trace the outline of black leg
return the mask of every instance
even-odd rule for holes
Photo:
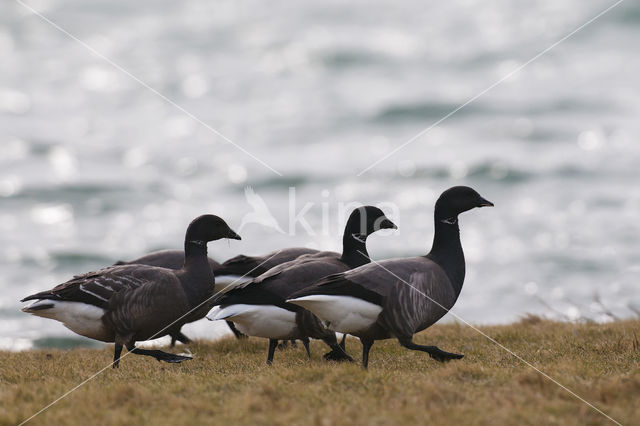
[[[297,343],[296,340],[292,339],[291,341],[290,339],[290,343],[292,347],[292,348],[296,348],[297,347]]]
[[[234,334],[237,339],[240,339],[247,338],[247,336],[237,330],[234,323],[230,321],[226,321],[227,324],[231,330]]]
[[[288,346],[288,342],[287,340],[283,340],[277,345],[277,349],[281,350],[285,350]]]
[[[343,337],[340,343],[339,344],[344,351],[346,351],[346,340],[347,334],[343,334]]]
[[[120,357],[122,350],[123,346],[119,343],[115,343],[114,353],[113,368],[118,368],[119,366]]]
[[[180,331],[179,331],[176,339],[184,344],[188,344],[192,343],[192,340],[185,335]]]
[[[361,342],[363,346],[363,358],[362,360],[364,369],[368,369],[368,366],[369,352],[374,342],[374,340],[360,338]]]
[[[308,356],[309,359],[311,359],[310,347],[309,338],[307,337],[303,337],[305,338],[301,339]]]
[[[137,355],[141,355],[154,357],[156,360],[171,363],[179,363],[183,361],[192,359],[192,357],[173,354],[165,352],[158,350],[149,350],[138,348],[132,345],[127,345],[127,349],[131,352]]]
[[[428,346],[420,345],[413,343],[411,338],[406,339],[399,339],[400,344],[408,349],[422,351],[428,353],[430,357],[440,362],[444,362],[449,361],[453,359],[461,359],[465,355],[443,351],[436,346]]]
[[[276,347],[278,343],[278,339],[269,339],[269,346],[268,351],[267,364],[271,365],[272,363]]]
[[[190,342],[191,344],[191,339],[190,339],[186,336],[180,331],[178,333],[178,340],[179,340],[186,345],[188,345]]]
[[[177,332],[172,334],[171,335],[171,347],[174,347],[176,341],[180,341],[181,343],[186,344],[192,343],[192,340],[185,335],[180,331]]]

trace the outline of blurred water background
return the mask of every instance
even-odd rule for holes
[[[244,240],[210,242],[209,255],[221,261],[239,253],[260,254],[280,247],[303,246],[340,250],[343,221],[337,207],[344,202],[384,204],[400,228],[398,232],[370,237],[369,250],[374,259],[424,254],[431,245],[433,204],[441,191],[458,183],[472,186],[497,206],[468,213],[460,218],[468,271],[465,286],[454,312],[470,322],[483,324],[515,321],[529,312],[566,320],[587,319],[603,321],[631,316],[640,306],[637,278],[640,268],[640,166],[640,86],[640,3],[626,1],[366,173],[358,173],[612,4],[601,0],[398,2],[296,2],[220,1],[26,0],[28,4],[86,44],[220,132],[277,171],[279,176],[15,1],[4,0],[0,17],[0,162],[0,349],[87,344],[57,322],[20,313],[20,298],[64,281],[75,275],[162,248],[180,248],[187,223],[207,211],[224,217]],[[252,186],[285,232],[241,219],[254,208],[245,199],[245,186]],[[215,338],[225,333],[225,326],[203,321],[184,328],[190,337]],[[295,188],[295,213],[312,203],[304,217],[316,233],[311,236],[300,223],[289,233],[290,188]]]

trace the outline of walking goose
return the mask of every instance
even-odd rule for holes
[[[22,301],[36,300],[21,310],[35,315],[60,321],[75,333],[104,342],[115,342],[113,368],[118,367],[123,344],[132,353],[155,357],[158,361],[179,362],[191,358],[155,350],[146,350],[135,347],[135,342],[151,339],[178,332],[185,323],[205,317],[209,306],[204,302],[214,294],[214,277],[207,261],[207,242],[223,238],[241,239],[221,218],[211,215],[203,215],[192,221],[186,232],[184,245],[186,254],[183,268],[173,270],[155,266],[137,265],[127,265],[113,266],[78,276],[49,290],[26,297]]]
[[[272,268],[281,264],[295,259],[302,255],[316,253],[320,250],[308,248],[298,247],[292,247],[273,251],[262,256],[248,256],[241,254],[225,261],[217,270],[217,275],[224,281],[226,285],[244,283],[248,282],[266,272]],[[246,337],[244,334],[237,330],[233,322],[227,321],[228,326],[233,331],[237,338]],[[281,344],[283,348],[287,346],[287,341],[283,341]],[[291,341],[292,345],[295,345],[295,341]]]
[[[359,337],[363,346],[363,366],[367,369],[369,352],[375,340],[397,338],[401,345],[409,349],[427,352],[431,357],[439,361],[462,358],[462,355],[443,351],[435,346],[425,346],[412,343],[413,335],[431,326],[453,307],[461,291],[465,274],[465,261],[459,235],[458,215],[473,208],[494,205],[469,187],[458,186],[446,190],[437,200],[434,213],[435,231],[432,249],[426,256],[387,260],[365,265],[350,271],[326,277],[315,284],[292,295],[287,302],[306,308],[320,318],[329,329]]]
[[[286,299],[293,293],[329,274],[345,271],[369,262],[366,246],[366,238],[378,229],[397,228],[378,207],[366,206],[354,210],[347,221],[343,237],[343,254],[326,251],[301,256],[295,260],[278,265],[250,282],[215,296],[212,303],[217,306],[206,316],[212,320],[232,320],[240,331],[251,336],[269,338],[269,345],[267,363],[271,365],[278,340],[298,339],[302,341],[310,358],[309,338],[321,339],[333,350],[325,355],[326,359],[341,360],[345,359],[352,360],[337,342],[335,333],[325,328],[314,315],[299,306],[286,303]]]
[[[159,250],[128,262],[122,261],[115,262],[115,265],[129,265],[136,264],[152,266],[157,266],[170,269],[180,269],[184,264],[185,255],[183,250]],[[221,280],[216,271],[221,267],[220,263],[208,257],[208,263],[216,279],[215,288],[216,292],[223,290],[226,285],[219,285]],[[175,347],[175,342],[179,341],[185,344],[191,343],[191,339],[178,330],[175,334],[171,334],[171,347]],[[228,320],[227,324],[231,330],[238,339],[247,337],[236,329],[233,323]]]

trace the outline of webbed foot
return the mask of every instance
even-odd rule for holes
[[[336,347],[338,348],[334,348],[329,352],[323,355],[323,358],[328,361],[332,361],[343,362],[343,361],[354,362],[354,359],[349,355],[339,346]]]
[[[429,356],[435,360],[441,362],[446,362],[450,361],[454,359],[461,359],[465,356],[463,354],[459,354],[453,353],[448,352],[438,349],[432,352],[429,352]]]

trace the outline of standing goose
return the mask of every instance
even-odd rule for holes
[[[207,317],[213,320],[232,320],[240,331],[251,336],[269,338],[269,345],[267,363],[271,364],[278,340],[298,339],[302,341],[310,358],[309,338],[321,339],[333,349],[324,358],[333,360],[351,359],[338,344],[334,333],[324,327],[316,317],[308,311],[298,306],[286,303],[286,299],[292,294],[327,275],[344,271],[363,265],[370,261],[366,249],[366,240],[369,235],[378,230],[387,228],[396,229],[395,225],[389,220],[379,208],[367,206],[354,209],[347,222],[343,237],[343,254],[325,251],[301,256],[295,260],[278,265],[246,284],[234,288],[213,298],[213,304],[217,305]]]
[[[446,352],[435,346],[425,346],[412,343],[413,335],[435,323],[453,307],[461,291],[465,274],[465,261],[459,235],[458,215],[473,208],[494,205],[469,187],[459,186],[445,190],[436,202],[434,218],[435,222],[435,232],[432,249],[426,256],[387,260],[363,266],[350,271],[326,277],[315,284],[292,295],[287,302],[306,308],[320,318],[329,329],[359,337],[363,346],[363,366],[367,369],[369,351],[375,340],[397,338],[401,345],[409,349],[427,352],[433,358],[439,361],[462,358],[463,355]]]
[[[128,262],[123,261],[119,261],[114,265],[131,265],[135,264],[153,266],[157,266],[170,269],[180,269],[184,265],[185,253],[183,250],[159,250]],[[208,263],[216,279],[215,292],[223,290],[226,286],[220,284],[220,280],[216,271],[221,267],[220,263],[208,257]],[[179,330],[171,336],[171,347],[175,347],[175,342],[179,341],[185,344],[191,343],[191,340]],[[246,337],[236,329],[232,322],[227,322],[228,326],[237,338],[242,338]]]
[[[113,266],[78,276],[52,289],[26,297],[21,301],[36,300],[21,310],[35,315],[57,320],[76,333],[87,337],[106,342],[115,342],[113,367],[118,367],[122,346],[134,354],[151,356],[160,361],[179,362],[190,358],[161,351],[136,348],[134,342],[153,339],[178,332],[183,324],[205,317],[208,307],[205,302],[214,293],[214,277],[207,261],[207,242],[223,238],[241,239],[221,218],[211,215],[202,215],[190,223],[185,236],[185,260],[182,268],[173,270],[155,266],[137,265],[127,265]]]
[[[214,270],[218,282],[225,287],[231,284],[247,283],[252,279],[263,274],[274,267],[293,260],[303,255],[320,253],[320,250],[302,247],[293,247],[273,251],[261,256],[249,256],[242,254],[236,256],[226,261]],[[242,338],[247,337],[237,329],[232,321],[226,321],[229,327],[237,338]],[[286,340],[281,343],[283,349],[287,344]],[[295,341],[291,340],[292,346],[295,346]],[[344,338],[342,344],[344,348]]]
[[[276,266],[294,260],[303,255],[319,253],[319,250],[301,247],[295,247],[276,250],[268,253],[262,256],[248,256],[241,254],[225,261],[220,267],[215,270],[216,276],[219,277],[223,287],[225,288],[231,285],[245,284]],[[238,339],[246,336],[237,330],[231,321],[227,321],[227,323]],[[287,345],[285,340],[282,345]],[[224,289],[216,289],[221,292]]]
[[[286,262],[291,261],[303,255],[317,253],[319,250],[301,247],[292,247],[273,251],[261,256],[249,256],[241,254],[225,261],[217,270],[216,274],[225,285],[225,286],[248,282],[266,272],[272,268]],[[244,334],[237,330],[233,322],[227,321],[229,328],[233,331],[237,338],[247,337]],[[284,341],[281,346],[285,347],[288,342]],[[296,342],[292,341],[292,346]]]

